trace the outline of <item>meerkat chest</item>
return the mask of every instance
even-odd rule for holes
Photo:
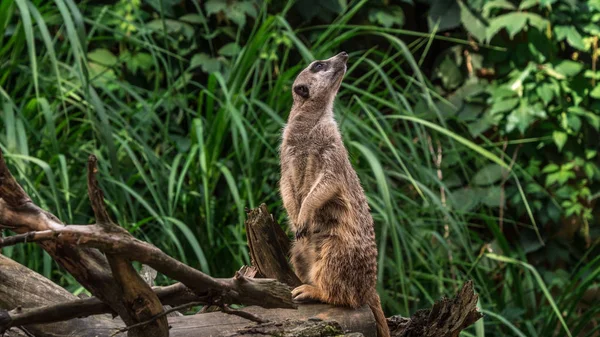
[[[324,168],[323,166],[324,162],[319,149],[314,147],[299,146],[287,149],[286,164],[285,170],[289,175],[296,190],[302,194],[303,191],[309,189],[317,178],[322,172]]]

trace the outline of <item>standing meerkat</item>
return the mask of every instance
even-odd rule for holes
[[[333,103],[346,71],[347,52],[343,52],[331,58],[313,62],[298,75],[293,85],[293,105],[283,135],[280,149],[281,171],[280,190],[291,228],[296,235],[291,251],[291,261],[298,276],[304,284],[292,290],[292,297],[298,302],[316,300],[327,303],[355,308],[368,304],[376,317],[378,337],[389,337],[389,331],[376,289],[377,267],[377,252],[373,223],[368,204],[358,177],[350,162],[333,114]]]

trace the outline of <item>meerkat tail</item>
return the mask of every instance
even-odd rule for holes
[[[380,299],[376,291],[369,299],[367,303],[374,315],[376,321],[377,329],[377,337],[390,337],[390,333],[386,318],[383,311],[381,306]]]

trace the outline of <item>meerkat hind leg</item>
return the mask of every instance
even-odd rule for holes
[[[305,303],[312,302],[326,302],[324,292],[320,289],[313,285],[308,284],[304,284],[299,286],[292,290],[292,297],[295,302]]]

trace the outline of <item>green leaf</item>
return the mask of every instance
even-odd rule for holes
[[[458,211],[467,212],[471,210],[478,205],[479,198],[479,194],[477,190],[470,188],[462,188],[451,192],[451,202],[454,208]]]
[[[486,2],[483,7],[482,13],[482,17],[489,18],[492,10],[495,9],[505,9],[512,10],[516,9],[515,5],[509,1],[505,0],[495,0],[487,2]]]
[[[600,85],[596,85],[592,91],[590,93],[590,97],[597,99],[600,99]]]
[[[553,84],[547,82],[543,82],[536,87],[536,91],[537,95],[541,98],[544,104],[544,106],[546,106],[551,102],[554,97],[554,95]]]
[[[461,22],[467,31],[480,42],[484,42],[486,35],[486,26],[477,16],[473,15],[471,11],[464,3],[464,2],[459,0]]]
[[[593,113],[589,112],[588,111],[585,115],[585,116],[588,120],[588,124],[589,122],[595,130],[598,131],[600,130],[600,117]]]
[[[547,117],[545,111],[539,110],[532,106],[527,105],[526,103],[522,103],[521,105],[510,114],[508,115],[507,120],[506,131],[510,133],[514,130],[515,127],[518,128],[522,135],[524,134],[529,125],[537,119],[543,119]]]
[[[589,23],[583,27],[583,31],[589,34],[590,35],[600,35],[600,26],[594,23],[591,22]]]
[[[584,171],[586,175],[589,179],[592,179],[594,177],[595,173],[595,165],[591,163],[586,163],[584,166]]]
[[[586,149],[585,152],[585,157],[587,160],[591,160],[593,158],[597,155],[597,151],[596,150]]]
[[[502,15],[490,20],[489,25],[486,32],[486,36],[488,41],[494,36],[502,29],[506,29],[510,35],[511,39],[519,32],[523,29],[528,18],[526,13],[518,12],[514,12]]]
[[[227,44],[221,48],[220,48],[218,52],[220,55],[227,56],[233,56],[237,55],[240,51],[240,46],[236,43],[232,42]]]
[[[257,14],[256,5],[255,1],[250,0],[248,1],[239,1],[234,4],[235,9],[244,13],[249,16],[253,18],[256,18]]]
[[[556,66],[554,68],[557,72],[567,77],[571,77],[577,74],[583,69],[583,65],[580,63],[574,61],[568,60],[564,60],[561,62]]]
[[[484,106],[482,105],[475,104],[471,103],[468,103],[464,104],[463,109],[459,112],[458,119],[458,120],[465,121],[471,121],[478,120],[481,113],[484,109]]]
[[[545,186],[549,186],[553,184],[558,180],[559,174],[561,172],[555,172],[557,173],[553,173],[546,176],[545,185]]]
[[[570,129],[571,128],[576,134],[580,129],[582,124],[581,120],[578,116],[573,114],[569,114],[567,117],[567,123]]]
[[[559,170],[559,166],[556,164],[552,163],[547,165],[546,165],[542,171],[542,173],[548,173],[555,172]]]
[[[561,41],[565,39],[571,26],[563,25],[558,25],[554,26],[553,30],[556,37],[554,38],[558,41]]]
[[[116,65],[118,61],[117,57],[113,53],[107,49],[101,48],[92,51],[87,54],[89,60],[103,66],[110,67]]]
[[[569,45],[580,50],[585,51],[589,49],[584,42],[583,38],[575,26],[569,25],[559,25],[554,27],[554,32],[556,35],[556,40],[561,41],[566,39]]]
[[[437,73],[438,77],[442,79],[442,85],[447,89],[453,89],[457,87],[462,83],[464,79],[462,74],[460,70],[453,60],[448,56],[446,56],[439,66]]]
[[[521,10],[530,8],[538,4],[539,2],[539,0],[523,0],[519,6],[520,11]]]
[[[567,140],[567,135],[565,132],[559,131],[554,131],[552,135],[554,141],[560,153]]]
[[[220,63],[218,59],[212,58],[208,55],[204,53],[200,53],[193,56],[190,62],[190,69],[200,66],[204,72],[209,73],[216,72],[220,70]]]
[[[505,197],[502,193],[502,188],[499,186],[493,186],[484,189],[480,192],[482,193],[481,202],[489,207],[500,207],[500,204],[505,205],[504,201]]]
[[[245,26],[246,20],[246,13],[242,10],[236,5],[231,6],[227,8],[225,12],[227,17],[237,25],[241,27]]]
[[[497,164],[492,163],[485,166],[478,171],[473,177],[471,181],[474,184],[480,186],[490,185],[500,181],[503,177],[508,175],[508,171]]]
[[[146,27],[156,32],[165,32],[168,34],[181,34],[187,38],[187,39],[191,39],[194,35],[194,27],[184,22],[179,21],[170,19],[156,19],[147,23]]]
[[[490,129],[490,127],[494,126],[498,124],[498,122],[491,113],[487,112],[481,117],[477,119],[473,122],[467,125],[469,131],[472,136],[475,137],[486,131]]]
[[[490,113],[490,114],[494,115],[499,113],[503,113],[512,110],[517,106],[519,102],[519,98],[512,98],[508,99],[504,99],[494,100],[494,102],[491,108]]]
[[[544,32],[546,28],[550,23],[550,22],[539,15],[534,13],[530,13],[528,12],[523,14],[527,15],[526,16],[530,25],[538,29],[539,31]]]
[[[576,177],[574,172],[566,170],[562,170],[557,172],[557,182],[562,185],[563,184],[567,182],[568,180]]]
[[[209,16],[213,14],[218,13],[226,9],[227,5],[227,2],[223,0],[207,0],[205,4],[205,9],[207,13]]]
[[[433,1],[427,15],[429,30],[431,32],[437,26],[438,31],[443,31],[451,29],[458,27],[461,23],[460,18],[460,8],[457,1]]]
[[[405,20],[404,13],[401,7],[397,6],[386,6],[385,9],[373,8],[369,11],[369,19],[372,23],[380,25],[387,28],[390,28],[395,25],[399,26],[403,25]]]
[[[127,67],[134,73],[140,70],[144,71],[149,69],[154,65],[153,60],[151,55],[147,53],[140,52],[132,56],[127,62]]]
[[[193,24],[201,24],[206,22],[206,18],[204,16],[197,14],[187,14],[182,16],[178,19],[181,21]]]

